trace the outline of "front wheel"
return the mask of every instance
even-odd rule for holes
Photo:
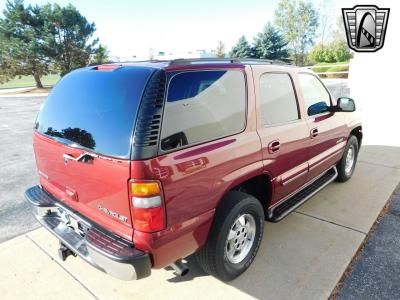
[[[264,215],[263,208],[258,200],[252,196],[248,194],[236,191],[232,191],[224,198],[222,203],[217,209],[214,220],[206,245],[196,255],[198,263],[202,267],[204,271],[224,281],[229,281],[235,278],[245,271],[250,265],[254,259],[262,240],[264,224]]]
[[[342,157],[338,164],[337,165],[338,174],[337,181],[342,182],[344,182],[350,179],[354,171],[357,160],[358,154],[358,141],[356,137],[352,135],[351,135],[348,140],[347,144]]]

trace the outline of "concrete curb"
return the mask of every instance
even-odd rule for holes
[[[47,97],[49,93],[25,93],[23,94],[0,94],[0,98],[21,98],[38,97]]]

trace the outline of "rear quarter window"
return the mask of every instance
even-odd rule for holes
[[[161,150],[168,151],[235,134],[240,132],[244,129],[246,121],[246,90],[244,74],[240,71],[232,70],[215,70],[211,71],[191,71],[175,74],[169,81],[161,135]]]

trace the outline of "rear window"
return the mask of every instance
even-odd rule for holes
[[[99,71],[92,69],[85,69],[73,72],[66,76],[55,86],[38,115],[36,129],[41,133],[51,137],[63,143],[78,147],[86,148],[105,155],[124,158],[128,158],[130,153],[130,142],[138,108],[145,87],[154,69],[144,67],[126,68],[122,67],[113,71]]]
[[[168,88],[167,99],[164,110],[164,114],[161,137],[161,150],[168,151],[231,135],[239,132],[243,130],[245,126],[246,114],[246,91],[244,75],[241,71],[235,71],[217,70],[215,71],[195,71],[178,73],[170,80]]]

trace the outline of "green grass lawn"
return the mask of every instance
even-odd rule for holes
[[[348,62],[338,62],[336,63],[320,63],[316,65],[311,68],[314,72],[318,73],[327,72],[335,72],[348,71],[350,67],[346,66],[339,66],[341,65],[350,63]]]
[[[0,84],[0,89],[5,88],[10,88],[31,87],[35,87],[35,81],[33,77],[34,76],[21,76],[21,78],[17,77],[3,84]],[[44,86],[52,86],[56,84],[60,78],[61,77],[57,74],[58,75],[50,74],[52,75],[47,75],[42,77],[41,79]]]

